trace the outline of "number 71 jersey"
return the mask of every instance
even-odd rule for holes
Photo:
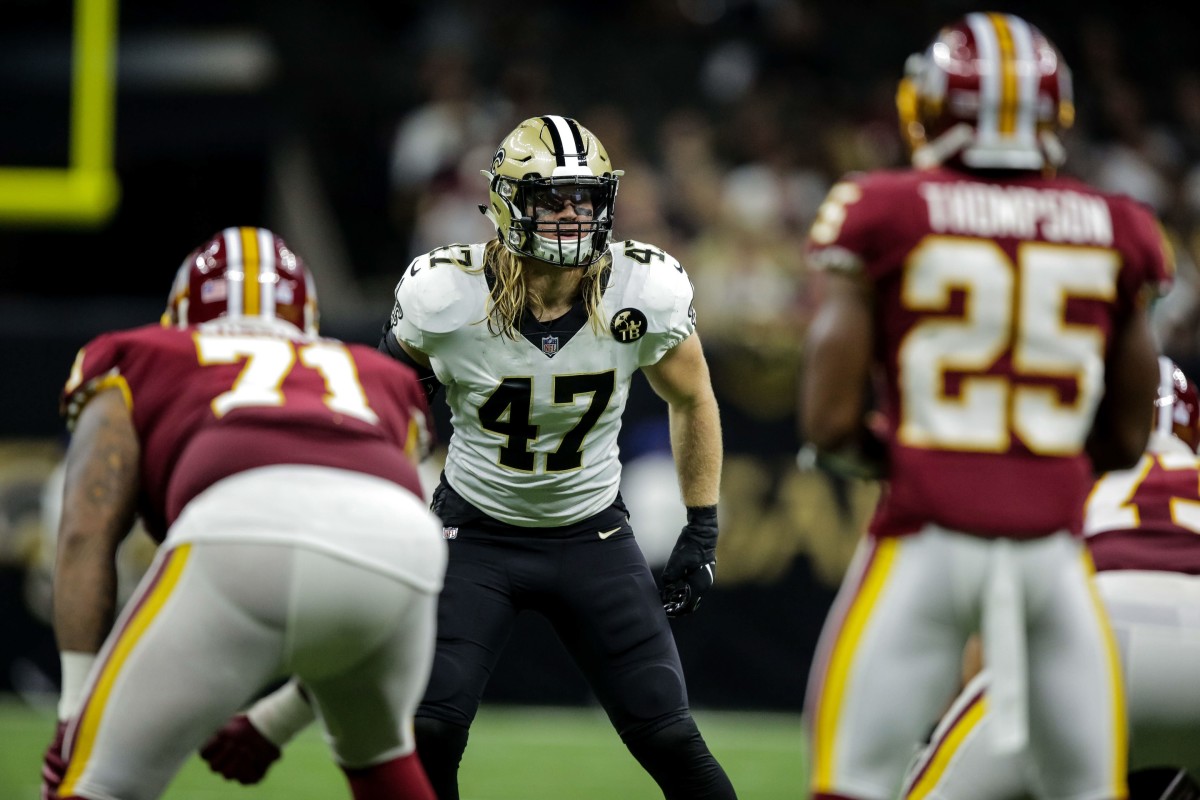
[[[140,445],[140,513],[149,533],[160,542],[186,502],[219,479],[250,469],[277,464],[304,464],[351,470],[383,478],[422,495],[413,457],[427,442],[427,402],[413,371],[368,347],[306,335],[287,323],[261,320],[234,322],[217,320],[185,330],[154,325],[100,335],[80,350],[62,394],[62,407],[70,426],[93,395],[112,386],[122,391]]]
[[[871,529],[878,534],[904,534],[930,523],[982,535],[1035,536],[1066,528],[1078,533],[1092,470],[1083,449],[1105,386],[1105,363],[1113,333],[1151,290],[1167,288],[1173,265],[1156,221],[1148,210],[1129,198],[1105,194],[1073,179],[1040,176],[984,177],[948,168],[872,172],[835,185],[810,231],[809,258],[815,268],[855,273],[872,286],[875,300],[875,359],[885,378],[881,400],[889,425],[890,485]]]
[[[418,257],[408,266],[396,289],[390,330],[396,339],[426,354],[439,381],[444,385],[453,425],[445,468],[446,479],[465,499],[494,518],[519,527],[545,527],[569,524],[598,513],[615,501],[620,479],[618,436],[633,374],[641,367],[654,363],[694,331],[691,282],[676,260],[655,247],[627,240],[609,245],[613,263],[605,279],[600,330],[594,330],[580,304],[552,324],[526,319],[516,339],[490,331],[486,321],[490,276],[482,270],[485,244],[455,245]]]

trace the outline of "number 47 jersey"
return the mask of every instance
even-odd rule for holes
[[[811,230],[808,246],[812,266],[855,274],[872,287],[875,300],[875,360],[882,369],[881,405],[889,426],[889,484],[871,528],[876,535],[905,535],[931,522],[956,531],[1024,538],[1063,529],[1080,532],[1083,502],[1093,479],[1084,446],[1105,386],[1105,360],[1113,334],[1151,290],[1161,291],[1170,286],[1172,263],[1159,227],[1150,212],[1130,198],[1105,194],[1075,180],[1028,175],[999,178],[941,168],[929,170],[877,171],[834,185]]]
[[[149,533],[160,542],[186,503],[219,479],[253,468],[281,464],[324,466],[370,474],[422,495],[413,455],[428,444],[426,399],[413,371],[368,347],[308,336],[285,322],[253,319],[235,322],[218,320],[183,330],[152,325],[101,335],[80,350],[62,396],[62,407],[70,426],[91,397],[105,388],[118,387],[128,405],[140,447],[141,494],[138,508]]]
[[[482,269],[485,245],[453,245],[419,257],[410,264],[396,288],[390,335],[427,355],[438,380],[445,386],[452,427],[445,468],[446,481],[465,499],[495,519],[524,528],[567,525],[595,514],[613,504],[619,487],[618,434],[632,376],[641,367],[654,363],[694,331],[691,282],[676,260],[655,247],[628,240],[610,245],[611,266],[604,278],[600,329],[594,331],[580,303],[560,319],[545,324],[525,316],[516,339],[490,331],[486,320],[491,276]]]

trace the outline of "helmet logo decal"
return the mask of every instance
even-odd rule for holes
[[[274,285],[275,301],[289,306],[295,302],[295,289],[296,283],[293,281],[280,281]]]
[[[504,148],[500,147],[495,154],[491,163],[491,171],[495,173],[499,167],[506,159],[507,155]]]
[[[645,314],[636,308],[626,308],[619,311],[612,319],[610,323],[610,329],[612,334],[617,341],[623,343],[632,343],[638,340],[646,333],[647,323],[647,318]]]
[[[203,303],[222,302],[226,300],[227,296],[227,285],[224,277],[205,281],[200,288],[200,301]]]

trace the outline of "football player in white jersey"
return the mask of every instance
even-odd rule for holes
[[[437,647],[431,679],[415,723],[418,754],[440,800],[458,800],[457,771],[485,685],[521,610],[535,611],[547,619],[587,679],[625,744],[670,800],[727,800],[736,796],[730,781],[707,747],[690,714],[682,668],[667,618],[692,613],[715,578],[718,498],[722,453],[719,413],[695,324],[691,283],[678,261],[657,247],[634,241],[609,242],[619,177],[599,139],[573,119],[551,115],[527,119],[503,139],[488,170],[489,204],[479,207],[496,226],[497,238],[485,243],[448,245],[414,259],[401,276],[380,350],[417,369],[430,396],[444,386],[453,424],[445,469],[432,501],[449,544],[449,570],[439,602]],[[672,447],[688,519],[663,571],[660,591],[637,544],[618,491],[621,471],[617,441],[632,376],[640,368],[668,406]],[[243,783],[260,780],[278,746],[311,716],[293,684],[233,720],[208,747],[212,768]]]
[[[449,541],[450,565],[439,607],[437,652],[430,683],[416,719],[418,751],[440,800],[458,799],[457,770],[484,687],[520,611],[532,610],[545,616],[581,669],[623,740],[668,798],[734,798],[734,789],[701,736],[690,714],[683,674],[667,617],[693,612],[714,578],[718,495],[722,451],[718,409],[695,325],[690,280],[675,258],[653,246],[634,241],[610,242],[619,172],[596,137],[573,119],[552,115],[525,120],[502,141],[488,170],[489,204],[480,208],[496,224],[497,238],[484,244],[446,246],[413,260],[396,287],[393,313],[380,348],[421,371],[430,387],[444,386],[453,422],[445,470],[433,502]],[[672,444],[688,520],[664,570],[661,594],[636,543],[618,489],[621,469],[617,439],[632,377],[639,368],[668,405]]]

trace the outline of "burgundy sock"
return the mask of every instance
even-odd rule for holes
[[[350,784],[354,800],[437,800],[435,795],[415,752],[371,767],[352,769],[342,767]]]

